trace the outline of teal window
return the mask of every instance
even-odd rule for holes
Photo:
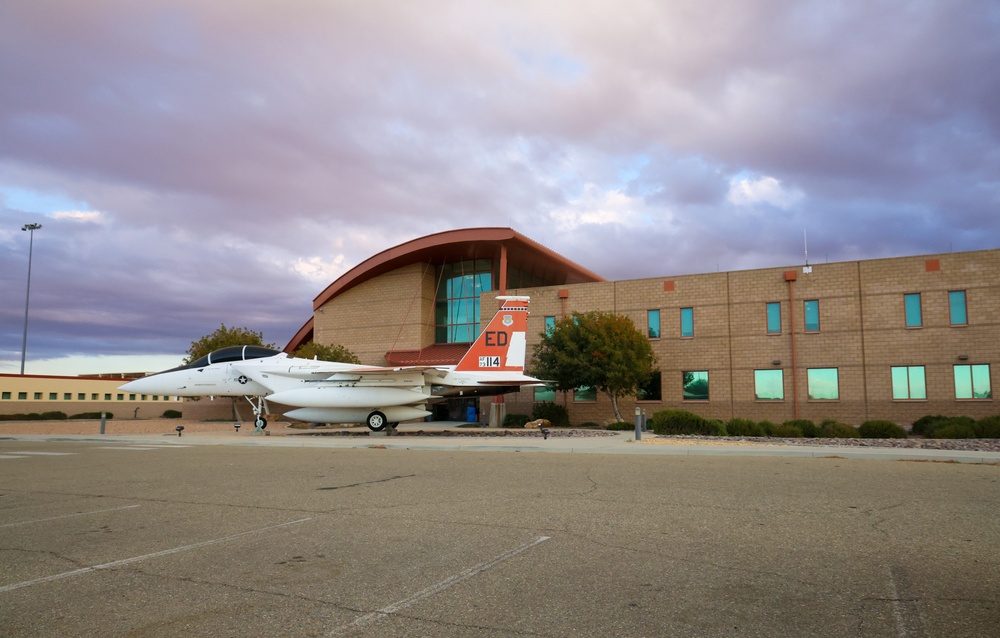
[[[819,369],[807,369],[808,396],[809,400],[839,400],[839,381],[837,368],[821,368]]]
[[[86,396],[86,394],[84,393],[78,393],[78,400],[80,401],[84,401]]]
[[[124,400],[124,394],[120,393],[116,395],[116,400],[120,401]]]
[[[534,388],[534,402],[554,402],[556,397],[555,389],[547,385],[546,386]]]
[[[113,398],[112,397],[111,393],[105,393],[104,395],[104,399],[105,401],[109,401]]]
[[[595,387],[591,386],[582,386],[575,389],[574,396],[574,401],[581,402],[595,402],[597,399],[597,391]]]
[[[767,334],[777,334],[781,333],[781,306],[780,302],[766,303]]]
[[[34,400],[41,400],[42,398],[42,393],[40,392],[34,392],[33,395]]]
[[[681,337],[694,337],[693,312],[693,308],[680,308],[681,326]]]
[[[683,380],[683,400],[688,401],[705,401],[709,400],[709,375],[708,371],[688,371],[682,372]]]
[[[983,364],[975,365],[954,365],[955,395],[956,399],[992,399],[989,365]]]
[[[3,391],[0,395],[0,399],[5,400],[10,400],[12,395],[11,392],[7,391]]]
[[[544,318],[545,324],[545,332],[548,336],[555,330],[556,322],[556,316],[547,316]]]
[[[440,343],[472,343],[478,335],[480,327],[480,294],[493,290],[493,262],[489,259],[477,259],[442,265],[438,269],[439,284],[435,310],[435,342]]]
[[[967,316],[966,295],[965,291],[949,291],[950,325],[965,325],[968,323]]]
[[[48,397],[50,401],[54,401],[57,400],[57,393],[54,392],[50,392]]]
[[[921,297],[920,293],[904,294],[905,316],[905,325],[909,328],[922,326]]]
[[[18,400],[27,400],[27,392],[19,392],[18,395]]]
[[[927,399],[926,392],[925,371],[924,366],[900,366],[891,368],[892,391],[894,400],[923,400]]]
[[[660,312],[659,308],[654,310],[648,310],[647,313],[648,337],[651,339],[659,339],[661,335],[660,332]]]
[[[755,399],[762,401],[779,401],[784,399],[783,370],[777,369],[754,370],[755,394]]]
[[[650,381],[644,386],[638,389],[637,396],[637,400],[642,401],[662,401],[662,376],[660,371],[657,371],[652,374]]]
[[[804,310],[805,332],[818,332],[820,329],[819,304],[819,300],[805,300],[803,306]]]

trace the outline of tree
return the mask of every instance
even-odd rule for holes
[[[314,341],[303,344],[292,355],[300,358],[311,359],[315,358],[324,361],[360,364],[361,360],[351,351],[340,344],[324,345]]]
[[[648,340],[628,317],[612,313],[591,311],[559,320],[534,348],[534,376],[552,380],[556,390],[567,391],[584,386],[592,386],[610,398],[616,420],[623,421],[618,402],[621,397],[633,396],[647,384],[655,371],[656,359]]]
[[[251,345],[275,348],[275,344],[263,344],[263,333],[251,331],[247,328],[229,328],[223,323],[220,328],[192,343],[188,351],[188,356],[184,359],[184,363],[190,363],[218,349],[229,346]]]

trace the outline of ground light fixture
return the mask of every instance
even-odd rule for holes
[[[30,293],[31,270],[33,247],[33,232],[41,228],[41,224],[32,223],[23,225],[21,231],[29,231],[29,258],[27,280],[25,309],[24,328],[22,344],[22,352],[20,373],[23,377],[25,369],[26,348],[28,324],[28,313]]]

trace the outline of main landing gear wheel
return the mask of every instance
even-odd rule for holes
[[[372,431],[376,432],[384,430],[388,423],[386,417],[382,412],[375,410],[367,415],[366,422],[367,427]]]
[[[265,429],[267,425],[267,420],[262,417],[257,417],[255,421],[255,427],[261,430]]]

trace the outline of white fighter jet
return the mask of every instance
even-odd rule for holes
[[[424,366],[380,367],[295,358],[278,351],[257,346],[233,346],[217,350],[189,364],[134,380],[119,387],[129,393],[175,396],[243,396],[251,403],[258,428],[266,426],[264,415],[269,412],[267,401],[295,408],[284,415],[302,421],[329,423],[365,423],[370,430],[379,431],[398,422],[422,418],[431,414],[426,405],[452,397],[494,395],[543,384],[540,380],[524,374],[529,296],[500,296],[503,305],[456,366]]]

